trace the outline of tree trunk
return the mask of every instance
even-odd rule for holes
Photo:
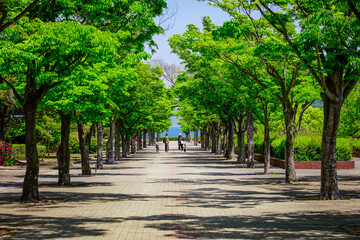
[[[234,128],[233,124],[231,120],[229,120],[228,129],[228,143],[227,148],[228,146],[227,155],[225,157],[228,159],[233,159],[235,158],[234,147]]]
[[[344,102],[334,102],[329,99],[326,95],[322,94],[322,98],[324,103],[324,121],[323,125],[322,146],[321,179],[320,199],[332,200],[339,199],[343,199],[338,188],[338,180],[336,166],[337,162],[336,157],[336,143],[337,131],[339,123],[342,104]]]
[[[208,150],[206,151],[210,150],[210,130],[208,126],[205,131],[205,150]]]
[[[136,137],[134,134],[131,138],[131,154],[135,154],[136,152],[136,146],[135,141]]]
[[[204,134],[205,130],[204,129],[200,131],[201,147],[203,149],[205,149],[205,145],[204,141],[205,137],[204,139]]]
[[[120,148],[121,150],[120,144],[121,138],[120,125],[121,127],[120,122],[120,121],[118,118],[115,122],[115,159],[116,161],[120,161],[121,159],[121,152]]]
[[[296,174],[294,159],[294,144],[295,134],[291,129],[293,125],[290,122],[286,128],[286,136],[285,155],[285,174],[286,172],[285,181],[288,183],[295,182],[297,181]]]
[[[253,168],[255,167],[254,162],[254,140],[253,135],[254,129],[253,120],[253,116],[250,110],[250,108],[248,108],[247,113],[247,136],[248,154],[248,162],[247,164],[248,168]]]
[[[101,122],[97,122],[97,161],[96,168],[99,169],[103,169],[103,123]]]
[[[224,134],[223,141],[224,157],[228,155],[228,145],[227,147],[228,143],[228,132],[227,134],[228,130],[226,126],[224,129],[224,131],[223,136]]]
[[[146,140],[147,132],[145,129],[143,132],[143,148],[147,148],[147,144]]]
[[[138,132],[137,137],[138,138],[137,142],[137,146],[138,150],[142,150],[143,149],[142,140],[142,136],[141,132]]]
[[[195,130],[194,135],[194,145],[197,146],[198,146],[198,130]]]
[[[60,113],[61,117],[61,140],[59,148],[57,153],[58,169],[59,174],[58,179],[58,185],[63,186],[67,185],[71,185],[70,174],[70,154],[69,143],[70,133],[71,119],[71,115],[69,114],[65,114],[62,112]]]
[[[122,158],[126,158],[128,154],[127,145],[127,141],[126,137],[122,134],[121,136],[122,142]]]
[[[106,162],[108,164],[116,164],[116,162],[114,158],[114,153],[113,148],[114,135],[115,121],[113,117],[110,117],[110,131],[108,140],[107,145]]]
[[[159,142],[160,140],[160,133],[157,133],[157,136],[156,141]]]
[[[267,110],[267,106],[266,108],[266,112],[264,112],[265,116],[264,127],[264,174],[268,174],[270,169],[270,157],[271,159],[270,151],[270,147],[269,122]]]
[[[244,164],[246,163],[245,144],[244,141],[245,134],[245,130],[243,128],[243,123],[244,117],[239,117],[238,120],[238,129],[237,133],[238,141],[238,156],[237,163]]]
[[[217,129],[213,127],[214,128],[211,128],[211,153],[215,153],[216,155],[217,143],[217,139],[216,134],[217,130],[216,132]]]
[[[92,124],[92,125],[89,132],[85,133],[83,124],[79,122],[77,125],[78,125],[78,130],[80,149],[81,155],[82,175],[91,175],[91,170],[89,161],[90,147],[91,135],[95,128],[95,124]]]
[[[217,142],[216,155],[221,155],[222,153],[222,133],[223,129],[221,127],[219,122],[218,126],[217,137]]]
[[[35,202],[40,200],[38,188],[39,163],[37,148],[36,135],[36,119],[37,105],[31,101],[28,101],[23,107],[25,114],[25,130],[26,158],[27,166],[23,185],[23,189],[21,199],[23,201]]]
[[[152,146],[153,145],[152,134],[152,130],[150,129],[149,128],[148,133],[149,141],[148,146]]]
[[[296,118],[297,106],[292,106],[291,101],[287,100],[282,103],[286,132],[285,156],[285,181],[288,183],[295,182],[297,181],[296,174],[294,159],[294,141],[296,134],[295,122]]]
[[[130,154],[131,139],[131,137],[126,137],[126,146],[127,156],[131,155]]]
[[[0,106],[0,140],[6,141],[6,128],[8,116],[8,106],[7,108],[6,104],[2,104],[4,105]]]

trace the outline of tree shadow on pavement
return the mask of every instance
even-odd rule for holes
[[[212,216],[208,217],[180,214],[166,214],[143,217],[133,217],[125,218],[124,221],[147,221],[146,227],[166,231],[163,236],[175,239],[317,239],[358,239],[358,237],[350,234],[343,230],[342,226],[358,225],[360,220],[360,213],[339,214],[335,212],[330,212],[326,213],[322,212],[300,212],[289,214],[265,214],[261,216],[251,216],[247,215],[241,216]]]
[[[46,239],[57,239],[78,238],[86,236],[93,237],[99,237],[99,240],[106,233],[105,229],[101,229],[96,226],[102,226],[105,224],[117,223],[121,222],[121,218],[105,218],[107,217],[96,218],[80,217],[62,218],[54,216],[38,216],[23,214],[12,214],[0,214],[0,220],[2,227],[11,227],[16,229],[19,231],[10,239],[37,239],[41,240]],[[34,212],[37,210],[28,209],[29,212]],[[39,212],[44,212],[49,210],[44,210],[39,209]],[[93,224],[94,228],[85,227]]]

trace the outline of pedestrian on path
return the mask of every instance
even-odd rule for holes
[[[183,142],[184,140],[181,134],[180,132],[177,141],[178,139],[178,148],[179,150],[183,150]]]
[[[169,140],[168,133],[166,133],[166,135],[163,140],[163,142],[165,145],[165,152],[168,152],[169,150]]]
[[[155,144],[156,152],[159,152],[159,145],[156,141]]]

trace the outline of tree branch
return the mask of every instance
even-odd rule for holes
[[[353,3],[352,1],[347,1],[347,3],[349,7],[359,21],[360,21],[360,13],[356,8],[356,7]]]
[[[0,82],[3,82],[9,86],[12,90],[14,94],[18,100],[21,105],[23,101],[23,100],[13,85],[8,81],[0,74]]]
[[[20,19],[22,17],[32,8],[40,1],[38,0],[33,1],[27,8],[26,8],[11,21],[8,22],[4,24],[0,25],[0,32],[1,32],[6,28],[10,26]]]

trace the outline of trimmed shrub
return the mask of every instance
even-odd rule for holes
[[[286,136],[281,136],[277,135],[276,137],[271,137],[271,157],[274,157],[280,159],[284,159],[285,157],[285,152]]]
[[[354,139],[353,138],[351,142],[352,150],[355,152],[360,152],[360,140]]]
[[[24,160],[26,159],[26,155],[25,154],[26,148],[25,144],[13,144],[12,146],[13,150],[13,154],[14,158],[20,160]],[[39,159],[43,159],[45,157],[47,153],[46,146],[42,145],[37,145],[38,155]]]
[[[336,159],[339,161],[347,161],[352,160],[352,150],[351,139],[342,138],[338,138],[337,140],[336,149]]]
[[[179,137],[169,137],[169,141],[177,141],[177,138]],[[159,141],[160,139],[160,142],[163,142],[164,137],[160,137]],[[185,137],[184,138],[185,140]],[[199,139],[200,141],[200,138]]]
[[[322,139],[317,136],[298,136],[295,138],[294,145],[294,160],[297,161],[321,161],[321,140]]]
[[[5,166],[11,166],[16,165],[19,163],[13,158],[12,153],[12,149],[10,145],[4,141],[0,140],[0,165]]]
[[[294,161],[321,161],[321,136],[311,135],[313,136],[300,136],[300,135],[295,138],[294,145]],[[351,139],[339,138],[337,140],[336,153],[336,157],[338,161],[347,161],[352,160],[352,149],[360,148],[360,143],[352,141]],[[270,140],[271,144],[271,156],[277,158],[281,159],[285,159],[285,152],[286,136],[273,135]],[[257,134],[254,137],[255,152],[258,153],[263,154],[264,148],[263,136]]]

